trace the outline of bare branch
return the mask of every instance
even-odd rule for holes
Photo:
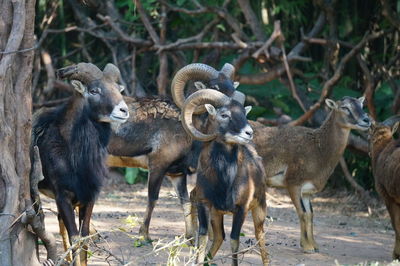
[[[293,80],[289,65],[288,60],[286,54],[285,48],[283,42],[284,37],[282,33],[281,33],[279,38],[280,40],[280,47],[283,54],[282,57],[285,68],[288,78],[292,96],[298,103],[304,112],[306,112],[306,108],[304,104],[300,98],[297,92],[297,90]],[[280,30],[280,25],[279,28]]]
[[[267,58],[269,58],[269,54],[268,49],[275,40],[281,36],[282,36],[281,26],[280,25],[280,21],[278,20],[274,22],[274,30],[270,37],[264,44],[261,48],[260,48],[254,53],[253,53],[252,57],[257,59],[260,55],[263,51]]]
[[[162,47],[163,50],[179,50],[198,49],[208,49],[212,48],[227,49],[238,50],[243,48],[240,44],[229,42],[197,42],[195,43],[187,43],[181,44],[177,46],[172,47],[166,46]],[[249,42],[247,44],[249,48],[250,49],[259,47],[264,43],[260,42]],[[161,48],[161,45],[156,47]],[[156,48],[152,49],[150,50],[155,50]]]
[[[251,7],[250,2],[249,0],[238,0],[238,4],[239,4],[244,15],[246,19],[246,20],[255,36],[256,36],[257,40],[262,41],[266,39],[265,31],[264,31],[262,26],[256,15]]]
[[[155,30],[150,22],[150,21],[145,10],[144,9],[140,0],[132,0],[134,5],[136,5],[137,10],[143,23],[151,38],[155,44],[160,44],[160,39]]]
[[[196,6],[199,8],[195,10],[184,9],[186,8],[180,8],[172,6],[165,1],[166,0],[161,0],[162,3],[168,7],[171,11],[180,12],[191,15],[196,15],[206,13],[214,13],[219,17],[225,20],[227,24],[231,27],[238,37],[245,40],[245,41],[249,41],[250,40],[248,36],[242,31],[239,21],[238,21],[227,11],[226,7],[230,2],[230,0],[226,0],[222,6],[223,7],[205,7],[201,5],[196,1]]]
[[[157,78],[157,82],[158,94],[161,95],[166,95],[166,91],[168,86],[168,60],[167,53],[165,52],[161,52],[159,56],[160,65],[159,69],[159,73]],[[162,5],[161,9],[160,34],[160,41],[159,39],[160,44],[164,44],[166,42],[167,26],[166,20],[167,16],[166,6]]]
[[[215,13],[220,17],[224,19],[227,23],[234,31],[239,37],[240,38],[246,41],[249,41],[250,39],[242,30],[239,22],[227,11],[225,7],[221,7],[223,8],[212,8],[211,10]]]
[[[285,70],[285,68],[282,63],[281,65],[276,66],[268,71],[268,72],[249,75],[237,75],[238,81],[245,84],[263,84],[277,78],[283,74]],[[322,30],[325,24],[325,15],[322,11],[313,27],[307,35],[307,37],[311,38],[317,36]],[[290,62],[298,59],[299,54],[302,53],[307,46],[307,42],[301,41],[294,47],[288,55],[288,62]]]
[[[97,14],[97,17],[112,28],[118,35],[119,37],[120,35],[121,40],[140,46],[151,46],[152,44],[152,42],[138,38],[134,38],[128,35],[108,16],[104,16],[100,14]]]
[[[364,94],[366,98],[367,105],[369,112],[370,115],[375,121],[377,117],[375,105],[374,105],[373,101],[375,89],[376,88],[374,84],[374,79],[371,74],[368,68],[366,63],[360,54],[357,55],[357,60],[364,74]]]
[[[198,9],[192,10],[191,10],[184,8],[176,7],[171,5],[164,0],[160,0],[160,2],[168,7],[171,11],[188,14],[189,15],[196,15],[205,13],[210,11],[209,8],[202,6],[196,1]]]
[[[219,21],[218,17],[217,18],[213,20],[208,24],[207,24],[201,32],[194,36],[177,40],[176,42],[164,45],[155,45],[156,48],[158,48],[158,52],[163,52],[161,51],[168,50],[179,49],[179,47],[183,44],[193,42],[198,42],[203,38],[205,34],[209,32],[213,26],[215,26]]]

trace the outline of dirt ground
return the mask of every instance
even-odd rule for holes
[[[265,223],[267,243],[271,257],[271,265],[369,265],[373,262],[379,262],[379,265],[387,265],[391,260],[391,256],[394,240],[394,233],[385,209],[380,217],[368,217],[366,212],[359,211],[360,207],[355,196],[348,193],[335,194],[327,192],[323,192],[313,199],[315,234],[316,240],[320,247],[320,252],[313,254],[303,254],[299,246],[299,223],[293,206],[284,191],[270,189],[268,193],[268,218]],[[102,192],[95,206],[92,221],[101,237],[92,244],[90,248],[92,254],[89,259],[89,265],[121,265],[129,263],[129,265],[166,265],[169,259],[175,259],[176,265],[184,265],[190,262],[190,254],[194,251],[184,244],[179,244],[184,238],[179,238],[184,232],[183,214],[173,189],[169,182],[165,181],[161,190],[160,198],[153,214],[150,229],[151,237],[155,240],[152,244],[142,245],[138,237],[139,224],[145,211],[147,192],[146,185],[142,184],[130,185],[119,182],[107,185]],[[43,197],[46,219],[46,225],[48,230],[55,233],[60,254],[62,249],[61,238],[58,233],[58,225],[55,213],[56,207],[53,200]],[[216,256],[222,259],[215,261],[215,265],[230,265],[230,259],[226,257],[230,252],[229,237],[231,222],[231,217],[227,216],[225,220],[225,229],[227,238]],[[252,219],[249,214],[242,230],[241,243],[240,249],[251,247],[255,242]],[[261,265],[261,260],[257,250],[253,248],[241,256],[241,265]],[[167,247],[162,250],[161,246],[170,243]]]

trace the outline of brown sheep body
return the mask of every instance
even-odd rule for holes
[[[393,259],[400,259],[400,140],[392,138],[397,129],[400,121],[400,116],[395,116],[384,121],[386,122],[374,124],[372,127],[370,141],[370,152],[372,163],[372,168],[375,181],[375,187],[377,191],[383,199],[390,215],[392,225],[395,232],[395,243],[393,253]]]
[[[357,99],[345,96],[341,101],[335,102],[329,99],[325,102],[332,110],[321,127],[314,129],[299,126],[293,127],[286,126],[280,127],[268,127],[256,122],[251,122],[254,132],[254,142],[258,153],[263,159],[268,186],[280,188],[286,188],[296,209],[300,221],[301,237],[300,244],[305,252],[313,252],[318,251],[318,246],[314,239],[313,232],[313,212],[311,202],[311,195],[322,190],[339,161],[346,147],[351,128],[352,129],[367,130],[370,125],[370,120],[367,114],[362,111],[363,98]]]

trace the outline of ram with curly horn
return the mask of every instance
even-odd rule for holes
[[[194,172],[197,164],[198,146],[202,144],[193,142],[191,137],[185,132],[180,121],[181,109],[185,100],[185,86],[190,92],[208,87],[221,92],[244,103],[244,95],[236,89],[237,83],[233,83],[231,79],[234,69],[232,65],[226,63],[219,72],[206,64],[194,63],[184,67],[177,72],[172,81],[172,95],[176,104],[165,98],[156,97],[146,98],[125,97],[131,114],[128,122],[116,127],[108,147],[110,154],[107,165],[118,167],[139,167],[148,169],[148,201],[143,223],[139,232],[146,240],[150,240],[149,227],[152,213],[158,199],[160,189],[164,176],[169,177],[176,191],[185,216],[186,237],[191,238],[193,231],[190,214],[191,207],[186,185],[186,175]],[[203,118],[196,116],[195,122],[201,124]],[[194,86],[187,84],[194,81]],[[204,108],[197,111],[205,112]]]
[[[94,65],[89,63],[80,63],[58,70],[58,77],[70,79],[75,91],[69,101],[57,107],[40,109],[33,115],[32,142],[32,147],[36,146],[39,148],[44,178],[39,184],[39,190],[44,194],[55,199],[58,211],[58,217],[60,228],[60,232],[63,238],[64,248],[68,249],[68,244],[76,244],[79,240],[79,235],[83,237],[89,235],[89,225],[93,207],[107,173],[106,159],[107,153],[107,147],[111,133],[111,123],[123,123],[129,118],[128,108],[120,92],[122,87],[118,84],[119,74],[118,68],[108,63],[103,72]],[[75,265],[87,265],[87,248],[83,247],[79,255],[74,258]],[[75,223],[74,208],[79,207],[79,229]]]
[[[232,265],[238,265],[237,252],[238,253],[240,232],[248,211],[252,211],[256,238],[259,244],[263,264],[267,265],[269,261],[264,236],[264,222],[266,214],[266,200],[265,196],[266,182],[262,160],[258,155],[251,141],[253,137],[253,131],[246,118],[247,113],[251,110],[251,106],[245,107],[240,103],[215,90],[205,89],[191,94],[184,103],[182,123],[186,131],[195,139],[203,143],[198,162],[196,186],[190,196],[196,197],[191,199],[197,207],[199,226],[197,244],[199,251],[197,263],[203,263],[206,253],[206,248],[208,240],[208,227],[210,219],[214,238],[209,254],[212,258],[217,253],[225,237],[223,225],[223,216],[227,213],[233,213],[232,231],[230,235],[232,256]],[[193,115],[198,106],[204,106],[208,113],[205,123],[198,130],[193,122]]]
[[[400,140],[393,138],[393,136],[397,130],[400,122],[400,114],[389,118],[381,123],[373,123],[370,132],[370,154],[372,162],[372,168],[375,181],[375,186],[376,190],[382,197],[390,215],[392,225],[395,232],[395,243],[393,253],[392,255],[394,260],[400,259],[400,175]]]

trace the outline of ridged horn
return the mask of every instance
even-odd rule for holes
[[[108,63],[105,67],[103,71],[104,77],[108,78],[110,81],[114,82],[118,82],[120,78],[120,71],[114,64]]]
[[[205,64],[199,63],[194,63],[186,66],[180,69],[175,75],[172,81],[171,86],[171,93],[174,101],[177,106],[181,109],[183,108],[185,101],[184,90],[186,83],[190,80],[196,81],[201,80],[209,80],[214,79],[218,77],[219,72],[212,67]],[[197,114],[205,111],[204,107],[202,110],[196,110],[194,114]]]
[[[212,140],[217,137],[217,132],[210,134],[205,134],[196,129],[193,123],[192,118],[195,110],[199,105],[210,104],[218,108],[229,102],[230,98],[224,94],[216,90],[210,89],[204,89],[196,92],[190,95],[185,102],[182,113],[183,115],[182,124],[187,133],[191,135],[194,139],[202,141],[208,141]]]
[[[225,63],[221,70],[219,71],[222,73],[228,78],[231,79],[233,79],[233,77],[235,70],[234,66],[228,63]]]
[[[66,78],[71,79],[78,80],[85,84],[87,84],[94,80],[98,80],[102,78],[103,77],[103,73],[98,67],[93,64],[89,63],[79,63],[79,64],[59,69],[56,74],[58,78],[62,79]]]
[[[400,115],[395,115],[391,117],[390,117],[381,123],[383,124],[383,125],[391,127],[397,122],[400,121]]]

